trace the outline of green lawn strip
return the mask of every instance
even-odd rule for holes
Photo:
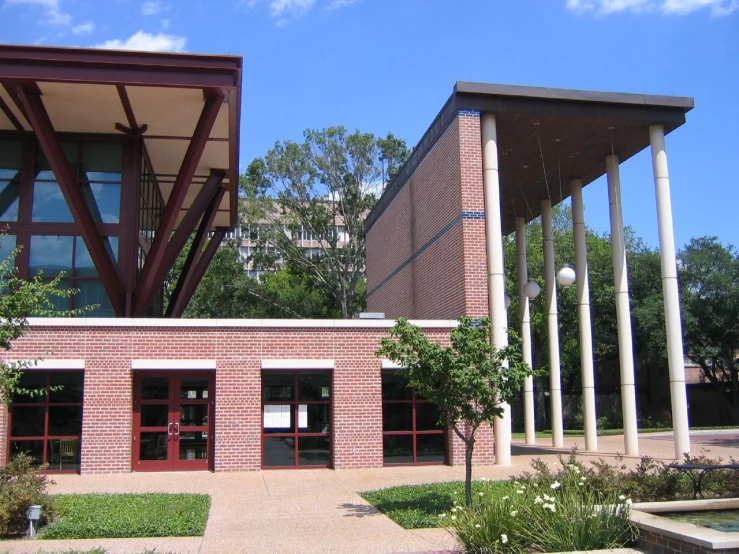
[[[597,432],[598,436],[610,436],[623,434],[623,429],[599,429]],[[638,432],[646,434],[651,433],[658,433],[663,432],[668,433],[673,430],[668,427],[663,428],[648,428],[638,429]],[[690,431],[718,430],[733,429],[739,431],[739,428],[728,426],[722,427],[691,427]],[[571,437],[584,437],[584,430],[564,430],[564,435]],[[550,430],[536,431],[536,438],[551,438],[552,434]],[[511,438],[518,439],[526,438],[524,432],[513,432]]]
[[[56,520],[44,528],[39,536],[43,539],[68,539],[203,536],[210,506],[210,499],[209,495],[149,493],[147,494],[106,494],[60,495],[54,497],[58,516]]]
[[[360,496],[403,528],[408,529],[438,527],[440,514],[447,512],[451,509],[455,502],[460,505],[464,505],[465,501],[464,490],[464,481],[401,486],[374,491],[360,492]],[[510,494],[512,490],[510,482],[506,481],[492,483],[493,490],[500,491],[501,495]],[[477,496],[483,481],[472,481],[473,497]],[[487,482],[488,488],[492,484]]]

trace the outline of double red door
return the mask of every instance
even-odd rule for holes
[[[209,470],[213,468],[213,434],[214,372],[197,372],[187,371],[161,372],[143,371],[135,372],[134,383],[133,442],[133,471]]]

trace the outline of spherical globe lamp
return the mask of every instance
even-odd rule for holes
[[[541,291],[540,287],[537,282],[533,280],[529,280],[523,287],[523,291],[527,298],[531,300],[535,299],[539,295]]]
[[[557,280],[562,287],[567,288],[571,286],[575,282],[576,278],[575,272],[572,268],[568,266],[564,266],[557,274]]]
[[[512,302],[510,297],[506,294],[504,297],[504,305],[506,310],[510,308]]]

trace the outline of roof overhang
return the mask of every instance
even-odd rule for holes
[[[369,230],[457,115],[461,109],[496,114],[503,227],[504,235],[514,231],[516,215],[529,221],[539,216],[541,200],[551,199],[553,206],[570,195],[569,181],[580,178],[584,187],[605,174],[605,157],[614,153],[622,162],[649,146],[649,125],[662,124],[667,134],[685,122],[685,114],[695,106],[693,98],[515,86],[468,82],[457,82],[452,94],[414,150],[409,159],[387,189],[365,222],[365,229]]]
[[[188,189],[177,220],[179,224],[213,169],[226,173],[223,183],[227,190],[219,206],[211,228],[233,227],[237,220],[238,168],[242,57],[120,51],[72,48],[0,45],[0,131],[33,132],[31,125],[13,92],[18,84],[38,90],[56,133],[121,134],[121,126],[130,129],[146,128],[142,136],[165,201],[168,199],[208,96],[220,93],[224,98]]]

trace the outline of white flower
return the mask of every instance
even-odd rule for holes
[[[550,495],[545,494],[544,493],[543,498],[546,501],[553,501],[556,499],[553,497],[548,496]]]
[[[561,487],[561,484],[557,481],[556,481],[550,485],[550,488],[553,489],[557,489]]]
[[[538,504],[543,502],[542,498],[539,496],[538,495],[534,501],[535,504]]]
[[[584,486],[584,481],[583,483],[582,481],[578,483],[578,486]]]
[[[580,479],[580,481],[584,481],[582,482],[586,481],[586,477],[584,476],[583,475]]]
[[[504,496],[502,499],[502,501],[505,501],[509,499],[509,496]]]
[[[440,513],[438,517],[443,518],[444,518],[448,515],[446,513],[442,513],[441,515]]]
[[[475,527],[476,528],[480,528],[481,526],[480,524],[476,524]]]
[[[518,513],[518,511],[514,511],[510,512],[510,515],[515,518]]]
[[[556,510],[555,503],[547,504],[546,503],[541,506],[545,509],[548,509],[555,513]]]
[[[506,534],[501,534],[501,541],[504,545],[505,544],[508,542],[508,538]]]
[[[538,486],[538,483],[534,482],[536,483],[533,483],[533,487],[538,488],[539,484]]]
[[[619,500],[624,501],[626,499],[625,495],[620,495],[619,498]]]
[[[484,496],[484,494],[485,493],[481,492],[479,494],[480,497]]]
[[[631,499],[627,499],[625,502],[626,505],[632,505],[633,503],[633,501]]]
[[[521,488],[521,490],[526,490],[527,487],[524,485],[522,485]]]
[[[455,516],[451,516],[451,520],[455,520],[458,518]]]
[[[518,494],[524,494],[524,490],[523,489],[519,489],[515,492]]]

